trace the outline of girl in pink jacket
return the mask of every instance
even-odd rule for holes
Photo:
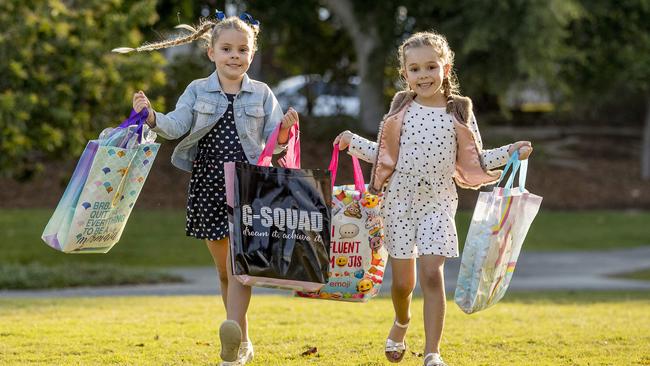
[[[489,170],[506,164],[510,154],[518,149],[522,160],[527,158],[532,151],[530,142],[522,141],[490,150],[484,150],[470,99],[458,95],[458,83],[452,71],[454,56],[444,36],[431,32],[421,32],[409,37],[399,48],[400,73],[408,87],[395,95],[389,112],[380,125],[378,140],[374,143],[346,130],[335,139],[341,149],[349,148],[349,153],[374,164],[369,190],[375,193],[384,191],[384,203],[381,210],[385,228],[385,244],[390,257],[393,274],[391,293],[395,312],[395,320],[386,339],[385,354],[390,362],[400,362],[406,353],[405,337],[410,319],[410,303],[416,280],[416,257],[424,301],[425,366],[445,366],[439,352],[446,307],[443,267],[446,257],[458,257],[458,242],[454,218],[458,201],[455,184],[474,189],[498,181],[501,172]]]

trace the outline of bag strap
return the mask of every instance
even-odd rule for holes
[[[296,123],[289,129],[289,139],[287,143],[287,149],[284,157],[278,160],[280,166],[287,168],[300,169],[300,163],[301,159],[300,154],[299,123],[297,120]],[[257,165],[267,167],[271,165],[272,156],[276,146],[278,136],[281,128],[281,124],[280,122],[268,139],[264,148],[258,159]]]
[[[127,138],[122,141],[118,147],[125,148],[128,143],[134,134],[137,133],[138,143],[142,143],[143,133],[143,126],[147,119],[148,115],[148,111],[146,108],[137,113],[132,109],[130,116],[119,125],[118,128],[127,128],[130,126],[135,125],[138,127],[130,133]]]
[[[353,172],[355,188],[359,193],[363,194],[365,191],[365,184],[361,167],[358,158],[354,156],[351,156],[353,165]],[[339,157],[339,145],[335,144],[333,149],[332,156],[328,170],[331,172],[331,182],[333,188],[335,184],[338,169]]]
[[[528,163],[527,159],[525,160],[519,160],[519,154],[516,150],[511,156],[498,181],[496,186],[499,186],[505,176],[508,172],[510,173],[509,177],[504,186],[504,189],[508,191],[513,187],[515,175],[519,172],[519,187],[522,191],[526,191],[525,186],[527,173]]]

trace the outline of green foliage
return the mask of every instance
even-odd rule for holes
[[[158,270],[130,267],[112,264],[100,264],[80,263],[73,266],[65,264],[50,266],[45,266],[38,263],[32,263],[27,265],[7,264],[0,265],[0,289],[31,289],[64,288],[83,286],[109,286],[164,283],[169,282],[183,282],[182,277],[168,274]]]
[[[626,0],[624,1],[583,1],[585,16],[571,24],[569,30],[572,36],[568,41],[570,47],[573,51],[562,65],[562,78],[573,85],[572,93],[567,96],[601,102],[613,99],[620,104],[624,96],[628,97],[630,93],[650,93],[650,22],[650,2],[643,0]]]
[[[354,70],[350,67],[355,57],[350,39],[341,28],[332,23],[331,15],[329,19],[321,19],[319,13],[324,10],[317,0],[306,1],[276,1],[250,2],[245,9],[261,21],[261,28],[259,36],[260,52],[256,57],[263,56],[265,61],[270,60],[269,64],[263,66],[268,69],[279,68],[286,74],[290,75],[307,74],[332,74],[334,78],[344,80],[349,76],[354,74]],[[271,84],[277,81],[266,77],[263,81]]]
[[[499,105],[511,85],[516,82],[544,80],[556,87],[562,86],[556,76],[559,64],[571,50],[565,44],[571,35],[567,28],[571,21],[580,17],[582,13],[579,3],[575,0],[530,1],[504,0],[485,2],[479,2],[464,0],[414,4],[414,9],[409,8],[409,12],[416,20],[414,31],[425,30],[433,28],[447,37],[456,56],[455,67],[463,93],[477,99],[485,97]]]
[[[109,50],[122,46],[134,46],[142,43],[142,34],[136,29],[152,24],[158,20],[154,0],[139,1],[97,0],[70,3],[62,0],[36,1],[5,0],[0,3],[0,22],[3,26],[0,37],[0,174],[7,176],[26,177],[39,168],[39,162],[46,158],[64,158],[78,155],[88,139],[94,138],[102,129],[119,123],[128,113],[132,93],[136,90],[164,84],[164,74],[159,71],[165,60],[158,54],[126,55],[113,54]]]

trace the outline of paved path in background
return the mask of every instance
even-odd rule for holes
[[[607,276],[613,274],[650,268],[650,245],[632,249],[590,252],[525,252],[520,256],[509,291],[556,290],[650,290],[650,281],[615,279]],[[31,297],[43,298],[52,297],[133,296],[209,295],[219,294],[216,271],[213,267],[199,268],[171,268],[167,271],[179,275],[186,279],[186,283],[108,287],[90,287],[55,290],[22,290],[0,291],[0,298]],[[445,267],[446,287],[450,298],[455,287],[461,259],[456,258],[447,261]],[[286,294],[287,291],[259,288],[254,288],[254,294]],[[390,267],[386,271],[385,281],[381,293],[389,294],[391,274]]]

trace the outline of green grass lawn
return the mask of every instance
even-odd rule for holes
[[[89,263],[111,263],[130,266],[166,267],[171,266],[208,266],[213,263],[203,241],[186,237],[184,233],[185,212],[181,210],[171,211],[136,210],[131,215],[120,242],[106,255],[88,254],[66,255],[49,248],[41,241],[40,236],[53,210],[48,209],[9,209],[0,211],[0,263],[28,263],[37,262],[42,264]],[[587,211],[583,212],[564,212],[542,211],[535,220],[524,244],[523,251],[620,249],[650,244],[650,212]],[[472,212],[459,212],[457,219],[460,242],[464,242]]]
[[[0,299],[0,360],[3,365],[76,365],[215,365],[218,360],[217,328],[225,316],[219,297],[160,297],[33,299]],[[493,308],[471,315],[463,314],[453,302],[449,302],[442,351],[448,363],[459,366],[472,365],[650,365],[650,293],[555,293],[511,294]],[[387,365],[383,355],[383,342],[392,319],[392,306],[388,298],[374,299],[365,305],[273,296],[258,296],[253,298],[249,314],[256,354],[255,365]],[[414,302],[412,323],[406,340],[414,351],[421,352],[423,347],[422,300],[418,297]],[[401,365],[421,365],[423,359],[409,353]],[[317,355],[305,357],[300,354],[312,347],[318,347]]]

